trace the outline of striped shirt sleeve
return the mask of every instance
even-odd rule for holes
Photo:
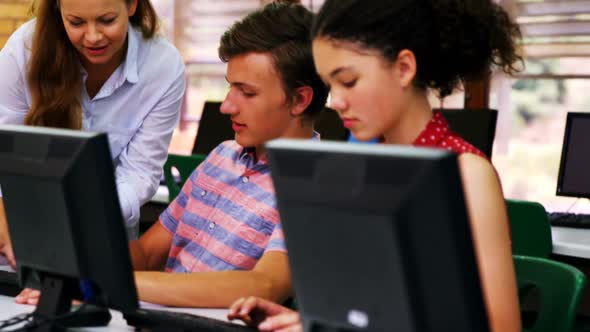
[[[206,160],[194,170],[190,177],[186,181],[177,197],[172,201],[163,213],[159,216],[159,221],[167,230],[173,234],[175,233],[179,223],[185,210],[192,191],[193,185],[193,180],[196,176],[202,164],[206,162]]]
[[[281,224],[280,223],[275,226],[275,227],[270,237],[268,245],[265,250],[265,253],[268,252],[274,251],[279,252],[287,252],[286,246],[285,244],[284,235]]]

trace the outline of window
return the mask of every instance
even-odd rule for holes
[[[187,71],[187,93],[179,126],[175,131],[169,151],[173,153],[184,154],[190,154],[196,134],[203,104],[207,100],[222,100],[227,90],[227,84],[225,80],[225,65],[219,59],[217,53],[220,38],[224,31],[236,21],[268,2],[268,0],[152,0],[157,12],[161,19],[163,33],[179,50],[185,60]],[[313,11],[317,11],[324,0],[301,0],[302,4]]]
[[[227,90],[227,84],[224,79],[225,73],[225,65],[219,60],[217,52],[220,37],[229,26],[260,6],[260,0],[153,0],[154,5],[162,19],[164,33],[174,44],[179,50],[185,61],[187,73],[187,91],[179,125],[174,132],[169,152],[180,154],[190,154],[193,146],[204,101],[209,100],[222,100]]]
[[[511,7],[522,29],[524,40],[523,47],[526,59],[526,70],[512,79],[503,75],[496,75],[492,83],[491,107],[500,109],[493,155],[493,162],[499,173],[507,197],[541,202],[550,211],[590,212],[589,201],[556,196],[557,177],[567,111],[584,112],[590,111],[590,59],[590,1],[515,1]]]

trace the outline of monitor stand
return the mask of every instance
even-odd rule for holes
[[[304,326],[304,331],[317,332],[353,332],[360,331],[360,329],[351,328],[333,325],[327,322],[312,321],[308,320],[304,320],[303,324]]]
[[[75,280],[51,275],[43,275],[41,278],[41,295],[35,311],[33,314],[33,321],[29,324],[32,326],[27,331],[44,332],[60,332],[64,331],[69,327],[100,326],[105,326],[110,322],[111,316],[107,308],[85,305],[76,311],[71,313],[71,304],[73,299],[73,295],[80,286]]]

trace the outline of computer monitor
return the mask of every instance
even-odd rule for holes
[[[235,136],[235,132],[233,131],[230,117],[220,112],[221,102],[210,101],[205,102],[193,148],[192,154],[198,154],[207,155],[218,145],[227,140],[233,140]],[[333,109],[325,108],[318,116],[315,123],[315,129],[320,135],[323,140],[327,140],[344,141],[348,140],[349,132],[344,126],[337,113]]]
[[[559,170],[556,195],[590,198],[590,178],[587,173],[590,168],[590,155],[588,152],[588,145],[590,141],[590,113],[581,113],[569,112],[567,116]]]
[[[54,317],[69,311],[72,298],[81,298],[87,302],[126,311],[136,310],[138,304],[125,228],[116,188],[112,161],[106,134],[22,126],[0,126],[0,180],[8,223],[21,284],[41,289],[41,297],[35,313],[42,317]]]
[[[319,113],[315,121],[314,127],[316,131],[320,134],[321,140],[346,141],[349,139],[350,133],[348,129],[344,127],[343,123],[335,110],[326,107]]]
[[[488,323],[466,209],[456,155],[446,151],[412,147],[276,140],[267,144],[270,166],[287,247],[296,297],[306,331],[391,331],[408,332],[489,331]]]
[[[229,116],[220,112],[220,109],[222,102],[214,101],[206,101],[204,105],[201,117],[199,122],[199,126],[193,147],[192,154],[208,155],[211,151],[221,143],[227,140],[233,140],[235,136],[235,133],[232,128],[232,123]]]
[[[437,109],[434,111],[440,111],[449,124],[449,128],[461,136],[461,137],[484,153],[489,158],[491,159],[497,120],[497,110],[489,109]]]

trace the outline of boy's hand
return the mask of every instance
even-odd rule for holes
[[[249,326],[255,327],[262,331],[274,331],[297,332],[303,331],[299,314],[296,312],[273,302],[259,298],[253,297],[239,299],[231,305],[228,315],[228,320],[239,319],[243,321]]]
[[[31,288],[26,288],[22,290],[20,294],[15,297],[15,302],[21,304],[37,305],[38,302],[40,297],[41,292],[39,290],[29,289]]]

